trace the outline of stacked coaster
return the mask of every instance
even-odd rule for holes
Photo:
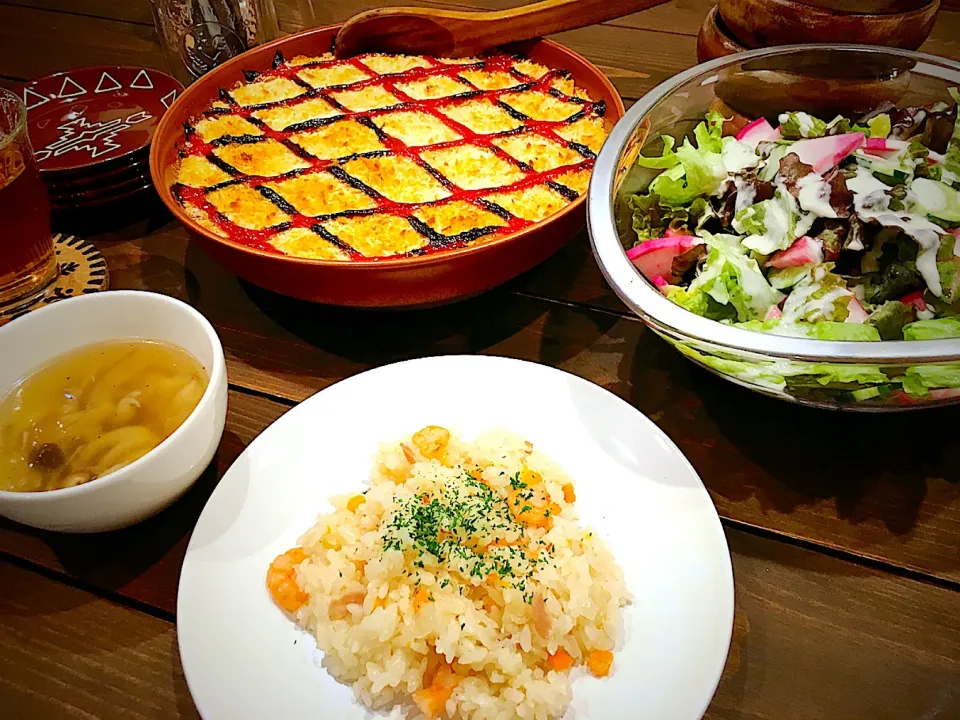
[[[134,200],[152,191],[149,168],[149,147],[159,119],[184,89],[176,79],[156,70],[130,67],[103,66],[73,70],[49,76],[27,84],[20,90],[28,112],[28,129],[38,168],[48,188],[53,209],[59,211],[97,208],[114,202]]]

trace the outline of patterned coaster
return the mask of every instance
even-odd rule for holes
[[[58,267],[58,275],[43,294],[39,296],[28,306],[19,306],[7,314],[0,313],[0,326],[31,311],[57,301],[77,296],[106,290],[109,286],[109,277],[106,262],[97,248],[91,243],[71,235],[57,234],[54,238]]]

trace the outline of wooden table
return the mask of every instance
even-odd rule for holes
[[[752,394],[694,368],[631,316],[602,280],[583,232],[551,260],[506,286],[456,306],[397,315],[313,306],[246,286],[187,243],[185,231],[160,210],[145,219],[123,222],[107,233],[61,221],[59,229],[93,238],[108,259],[113,287],[154,290],[189,301],[213,321],[225,346],[230,380],[230,412],[217,460],[181,502],[134,529],[94,536],[56,535],[0,521],[0,718],[152,718],[197,716],[179,665],[174,622],[178,575],[189,534],[213,486],[246,445],[294,404],[345,377],[394,360],[448,353],[483,353],[523,358],[566,369],[611,390],[645,412],[675,441],[697,469],[718,507],[733,557],[737,610],[732,650],[708,717],[753,719],[960,718],[960,408],[895,417],[842,415],[799,408]],[[0,0],[0,84],[13,86],[21,80],[82,65],[121,64],[166,67],[155,37],[147,0]],[[556,38],[593,60],[612,78],[628,104],[667,77],[695,63],[695,34],[711,0],[676,0],[670,5]],[[960,1],[948,0],[925,51],[960,59]],[[388,0],[322,0],[315,3],[319,23],[338,21]],[[507,7],[513,0],[481,0],[472,6]],[[423,0],[422,6],[463,7],[444,0]]]

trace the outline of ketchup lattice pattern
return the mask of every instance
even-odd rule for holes
[[[585,191],[596,154],[606,135],[603,101],[594,102],[575,86],[570,75],[505,53],[465,60],[369,54],[345,60],[324,57],[283,59],[278,53],[271,70],[246,72],[247,82],[227,91],[187,128],[174,193],[190,215],[211,232],[257,249],[316,259],[349,260],[424,254],[514,233],[557,212]]]

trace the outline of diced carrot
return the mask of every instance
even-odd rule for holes
[[[575,502],[576,496],[574,488],[571,483],[566,483],[562,488],[565,503],[571,504]]]
[[[430,504],[430,500],[429,495],[425,494],[421,494],[421,501],[423,505],[428,505]]]
[[[548,662],[551,668],[556,671],[564,671],[568,670],[574,666],[575,662],[573,658],[566,650],[560,647],[555,654],[548,655]]]
[[[497,604],[491,595],[486,595],[483,600],[483,606],[485,610],[489,613],[493,612],[497,608]]]
[[[523,470],[521,471],[519,481],[530,487],[539,485],[543,479],[541,474],[524,466]]]
[[[429,601],[430,593],[425,587],[421,586],[414,595],[413,602],[414,611],[418,613],[425,603]]]
[[[416,457],[413,451],[409,446],[404,443],[399,443],[405,458],[408,462],[412,464],[416,462]]]
[[[374,601],[373,605],[375,609],[378,608],[385,608],[388,602],[386,598],[377,597]]]
[[[349,499],[346,505],[346,509],[351,512],[355,512],[362,504],[366,502],[366,498],[363,494],[359,494],[354,496]]]
[[[444,664],[439,667],[430,685],[412,694],[412,699],[419,710],[430,720],[434,720],[440,716],[444,710],[445,705],[451,696],[457,684],[458,680],[452,669],[449,665]]]
[[[598,677],[603,677],[609,674],[613,659],[613,653],[606,650],[596,650],[590,652],[587,656],[587,666],[592,675]]]

